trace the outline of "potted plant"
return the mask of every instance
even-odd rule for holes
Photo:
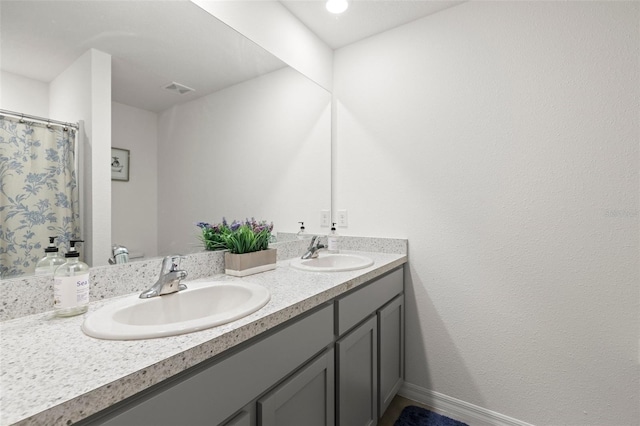
[[[265,221],[257,221],[253,218],[242,221],[235,220],[229,225],[224,217],[222,222],[214,225],[204,222],[200,222],[196,224],[201,230],[201,239],[206,250],[225,250],[225,273],[231,275],[240,277],[275,269],[276,265],[276,249],[269,249],[268,245],[271,238],[271,232],[273,228],[273,223],[269,224]]]

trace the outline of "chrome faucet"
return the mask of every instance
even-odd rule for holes
[[[129,259],[129,254],[128,249],[124,246],[117,244],[112,247],[112,257],[108,259],[108,263],[113,265],[114,264],[119,264],[128,263]]]
[[[318,256],[318,252],[321,248],[322,249],[326,247],[324,245],[320,243],[320,238],[317,236],[313,236],[311,240],[311,242],[305,254],[303,254],[301,258],[304,259],[317,258]]]
[[[143,299],[174,293],[188,288],[185,284],[180,283],[180,280],[187,277],[187,272],[183,270],[178,270],[178,264],[181,256],[173,255],[164,258],[159,278],[157,282],[149,289],[141,293],[139,297]]]

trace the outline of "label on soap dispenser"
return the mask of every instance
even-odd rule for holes
[[[338,250],[338,236],[334,235],[329,235],[328,238],[328,251],[331,252],[337,252]]]
[[[60,309],[69,308],[90,303],[89,302],[89,273],[81,275],[69,276],[63,276],[55,277],[54,282],[54,307]]]

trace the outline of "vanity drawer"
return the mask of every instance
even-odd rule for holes
[[[401,267],[393,271],[350,293],[346,296],[336,300],[335,305],[337,319],[336,324],[336,334],[340,336],[363,320],[396,296],[403,292],[403,268]]]

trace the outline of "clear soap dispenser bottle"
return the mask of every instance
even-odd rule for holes
[[[54,273],[56,268],[61,265],[65,263],[65,259],[59,255],[59,250],[54,243],[55,238],[58,238],[54,236],[49,238],[49,246],[45,250],[45,256],[36,264],[35,271],[36,275],[50,274]]]
[[[304,224],[304,222],[297,222],[301,224],[300,229],[297,234],[297,238],[300,240],[304,239],[306,236]]]
[[[56,315],[66,317],[81,314],[87,311],[89,300],[89,268],[87,264],[79,260],[79,254],[75,247],[76,243],[84,241],[82,240],[71,240],[69,252],[65,254],[65,263],[57,268],[54,274],[54,310]]]
[[[328,236],[328,246],[327,248],[329,253],[338,253],[339,251],[339,237],[336,231],[335,227],[336,223],[332,223],[332,225],[330,233]]]

